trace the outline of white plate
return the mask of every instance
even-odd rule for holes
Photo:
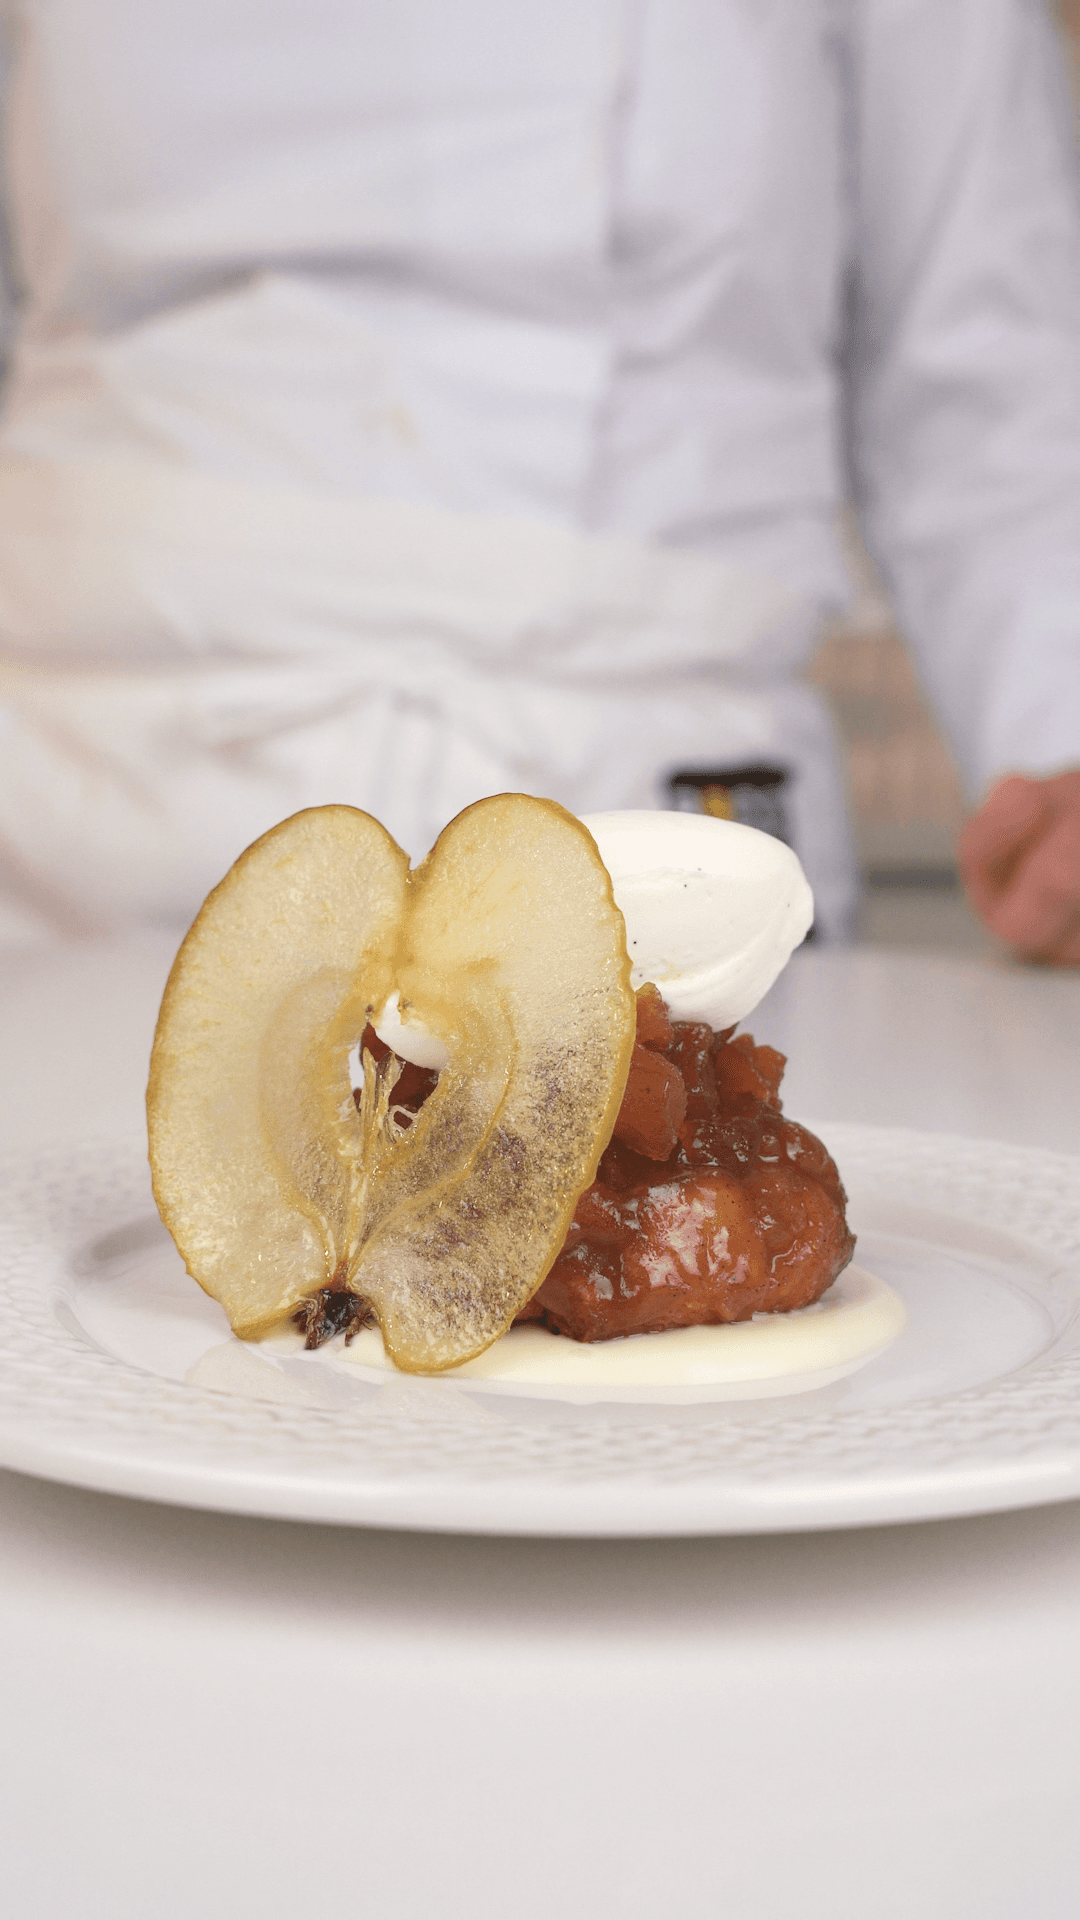
[[[281,1368],[236,1343],[226,1350],[220,1312],[184,1277],[153,1212],[140,1144],[90,1144],[78,1152],[10,1156],[0,1164],[0,1465],[71,1483],[189,1505],[306,1520],[479,1532],[603,1535],[752,1532],[856,1525],[1005,1509],[1080,1496],[1080,1160],[984,1142],[854,1127],[820,1127],[848,1184],[861,1261],[902,1293],[910,1319],[896,1343],[856,1375],[795,1397],[680,1406],[583,1405],[484,1393],[477,1383],[397,1377],[378,1384],[292,1360]],[[234,1355],[220,1389],[186,1384],[187,1372],[213,1347]]]

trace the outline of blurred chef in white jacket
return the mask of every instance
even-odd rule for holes
[[[850,592],[836,535],[841,503],[852,497],[977,806],[964,849],[974,897],[1018,948],[1080,960],[1080,256],[1070,117],[1052,24],[1036,0],[398,0],[4,0],[3,135],[7,375],[0,418],[0,936],[184,920],[246,842],[295,808],[337,799],[374,810],[416,858],[462,804],[505,787],[551,793],[575,810],[667,804],[674,771],[764,761],[790,768],[792,824],[826,931],[843,932],[854,895],[842,795],[824,709],[798,676],[823,620]]]

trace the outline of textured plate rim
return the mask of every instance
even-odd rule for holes
[[[1052,1503],[1080,1496],[1080,1334],[1058,1340],[1038,1360],[987,1386],[883,1411],[792,1412],[775,1426],[736,1433],[656,1419],[621,1428],[590,1417],[552,1427],[502,1429],[496,1456],[486,1437],[417,1381],[404,1382],[401,1401],[376,1415],[255,1402],[159,1379],[99,1351],[58,1313],[65,1269],[78,1248],[148,1208],[149,1187],[142,1142],[117,1140],[0,1157],[0,1466],[103,1492],[254,1516],[388,1528],[495,1534],[613,1537],[805,1531],[950,1517]],[[859,1126],[820,1126],[849,1183],[1011,1234],[1057,1262],[1069,1297],[1080,1300],[1080,1159],[988,1141]]]

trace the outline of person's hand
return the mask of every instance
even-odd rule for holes
[[[1060,964],[1080,965],[1080,769],[1040,780],[1012,774],[999,780],[966,826],[957,844],[961,873],[971,903],[992,931],[1021,957]]]

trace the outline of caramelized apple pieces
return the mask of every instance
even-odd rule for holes
[[[148,1095],[151,1159],[159,1208],[195,1278],[223,1304],[237,1333],[257,1334],[334,1283],[371,1302],[395,1362],[408,1370],[435,1370],[459,1363],[497,1339],[543,1278],[561,1246],[578,1194],[590,1184],[619,1109],[633,1041],[634,1011],[623,922],[589,832],[554,803],[510,795],[478,803],[452,822],[418,871],[371,817],[337,806],[294,816],[250,848],[204,905],[176,960],[159,1019]],[[395,1065],[367,1057],[359,1114],[351,1096],[347,1055],[369,1019],[396,990],[401,1007],[445,1044],[449,1062],[413,1125],[401,1133],[391,1119]]]

